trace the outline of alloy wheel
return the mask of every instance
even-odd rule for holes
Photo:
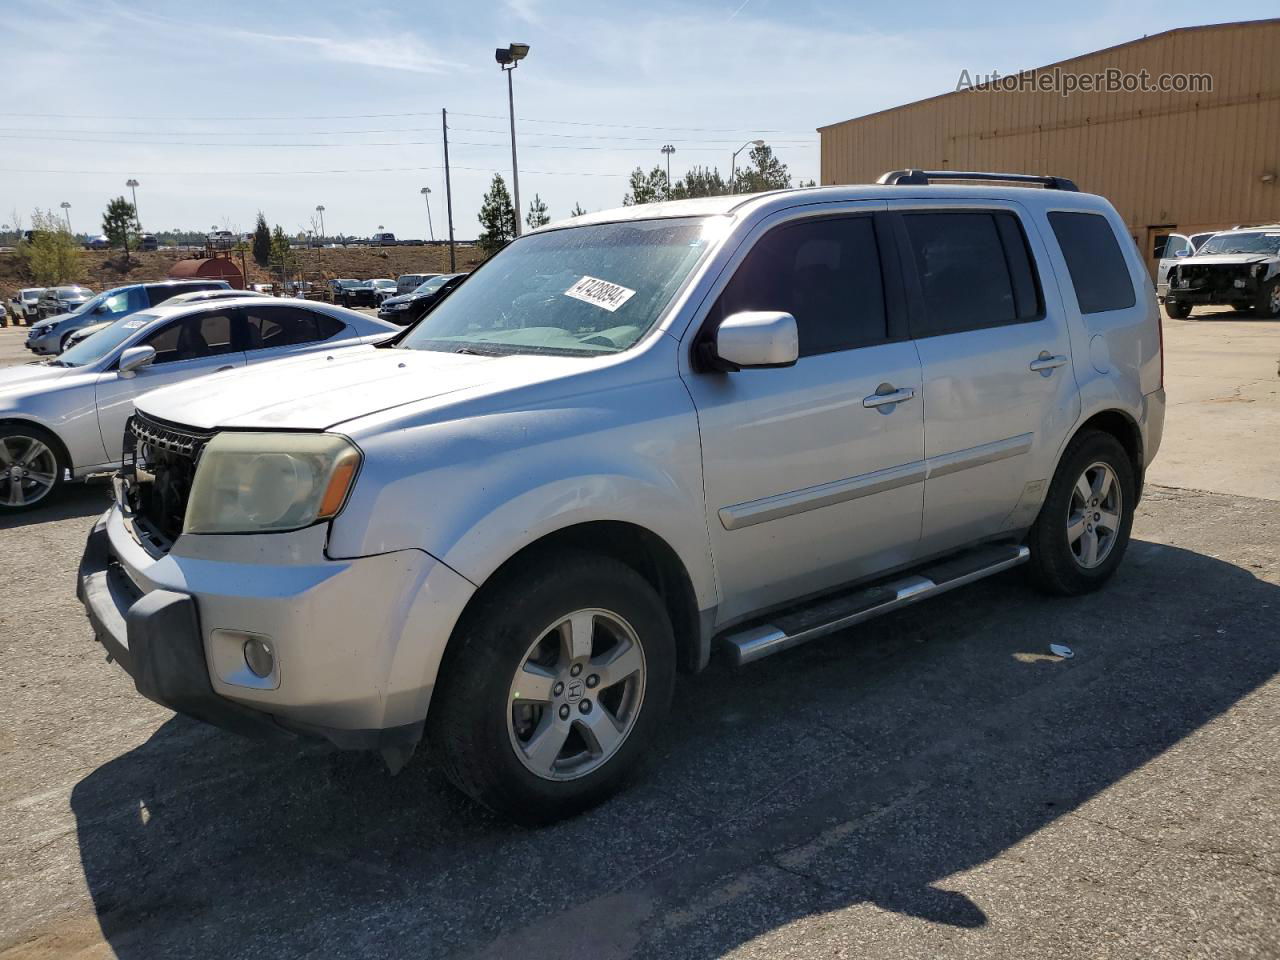
[[[38,438],[20,436],[0,437],[0,503],[7,507],[29,506],[45,498],[54,488],[57,478],[57,460],[52,450]]]
[[[1105,562],[1117,540],[1121,524],[1123,506],[1121,489],[1117,476],[1110,465],[1096,461],[1085,469],[1074,485],[1068,510],[1067,522],[1067,536],[1070,549],[1077,564],[1084,569],[1093,569]]]
[[[619,615],[599,608],[576,611],[541,631],[524,656],[510,687],[507,709],[508,733],[517,757],[528,770],[543,779],[558,781],[578,779],[600,768],[616,754],[634,726],[643,704],[646,673],[645,653],[633,628]]]

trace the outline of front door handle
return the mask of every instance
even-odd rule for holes
[[[900,403],[914,398],[915,394],[914,388],[906,388],[894,389],[891,385],[883,384],[875,393],[864,398],[861,404],[866,408],[875,408]]]
[[[1051,355],[1046,351],[1042,351],[1038,358],[1030,363],[1029,368],[1031,372],[1047,372],[1064,365],[1068,362],[1069,358],[1062,355]]]
[[[234,365],[228,365],[217,368],[216,372],[223,372],[231,370],[236,369]]]

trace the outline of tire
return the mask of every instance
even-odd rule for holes
[[[1270,281],[1261,285],[1254,303],[1255,315],[1261,318],[1269,318],[1280,317],[1280,276]]]
[[[1091,430],[1082,432],[1069,443],[1051,483],[1049,492],[1027,541],[1031,551],[1030,570],[1035,583],[1046,592],[1061,595],[1078,595],[1098,589],[1112,576],[1122,560],[1129,541],[1137,492],[1134,466],[1123,446],[1110,434]],[[1091,496],[1083,496],[1087,486]]]
[[[33,425],[10,424],[0,426],[0,515],[22,512],[46,505],[56,499],[65,484],[64,476],[68,466],[60,444],[51,433]],[[51,475],[51,481],[40,482]],[[21,472],[14,477],[14,470]]]
[[[1165,304],[1165,310],[1168,316],[1173,319],[1185,319],[1190,316],[1192,308],[1190,304],[1170,299],[1166,299]]]
[[[653,588],[633,569],[611,558],[566,549],[539,553],[499,574],[474,600],[453,634],[433,699],[428,735],[450,781],[478,802],[508,819],[530,825],[554,822],[590,808],[618,791],[635,769],[668,711],[675,677],[676,652],[672,628],[665,607]],[[589,635],[592,655],[573,657],[567,638]],[[611,664],[619,679],[609,680]]]

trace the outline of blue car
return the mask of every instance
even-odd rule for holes
[[[105,291],[89,299],[72,311],[46,318],[31,327],[25,344],[27,349],[38,355],[56,355],[65,348],[67,340],[73,332],[87,326],[116,320],[157,305],[181,293],[231,288],[225,280],[179,280],[127,285]]]

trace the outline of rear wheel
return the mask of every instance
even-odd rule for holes
[[[514,820],[532,824],[552,822],[598,804],[618,790],[635,768],[667,711],[675,676],[675,651],[671,625],[660,598],[642,576],[618,561],[575,550],[541,554],[502,574],[474,602],[454,636],[432,706],[431,737],[451,780],[480,803]]]
[[[1268,282],[1261,285],[1254,304],[1255,314],[1260,317],[1272,318],[1280,316],[1280,276]]]
[[[1173,319],[1185,319],[1190,316],[1192,308],[1190,304],[1170,299],[1166,299],[1165,304],[1165,310],[1168,316]]]
[[[1098,588],[1113,575],[1122,560],[1130,535],[1136,498],[1135,470],[1125,449],[1111,434],[1088,430],[1073,439],[1064,454],[1028,540],[1031,551],[1031,572],[1038,585],[1049,592],[1067,595],[1082,594]]]
[[[58,443],[45,431],[33,426],[9,425],[0,427],[0,513],[28,510],[52,500],[60,490],[67,465],[63,461]]]

